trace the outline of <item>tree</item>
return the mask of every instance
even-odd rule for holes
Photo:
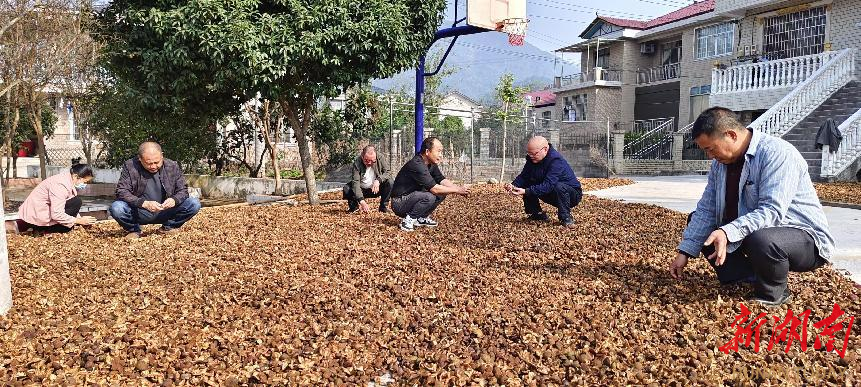
[[[102,139],[107,165],[118,168],[128,159],[136,155],[139,144],[145,141],[155,141],[160,143],[166,156],[186,167],[204,159],[216,149],[217,131],[215,122],[210,121],[208,116],[196,116],[192,114],[178,114],[150,109],[142,103],[142,97],[119,83],[114,89],[107,92],[100,98],[98,106],[93,112],[89,120],[89,129],[92,134]]]
[[[14,73],[16,77],[17,101],[23,105],[34,126],[40,163],[40,177],[46,178],[45,128],[41,125],[42,110],[49,98],[55,95],[58,88],[58,81],[63,75],[63,70],[74,57],[87,48],[88,34],[84,29],[85,25],[82,21],[89,12],[88,3],[69,0],[48,0],[38,2],[39,7],[29,12],[24,13],[20,19],[9,27],[0,45],[9,46],[8,52],[13,54],[4,61],[7,65],[15,67]]]
[[[506,153],[507,129],[507,125],[509,121],[517,117],[525,105],[523,96],[528,90],[525,88],[513,86],[514,78],[512,74],[506,73],[501,78],[496,90],[496,96],[502,108],[496,112],[497,118],[501,120],[503,128],[502,149],[502,161],[500,173],[500,181],[503,181],[505,177]]]
[[[444,0],[377,0],[358,2],[335,0],[300,1],[264,0],[190,2],[175,0],[146,1],[140,0],[118,0],[110,3],[101,17],[116,74],[133,83],[151,98],[147,101],[166,100],[172,106],[190,106],[204,99],[222,101],[221,96],[237,96],[244,102],[257,93],[279,104],[295,133],[310,203],[317,204],[316,184],[310,152],[308,131],[315,114],[315,105],[319,99],[335,96],[350,86],[367,83],[370,79],[390,76],[415,65],[419,55],[425,51],[441,21],[445,4]]]
[[[385,134],[378,123],[381,117],[379,109],[379,101],[367,86],[350,88],[345,95],[346,103],[343,110],[333,110],[328,103],[318,112],[310,129],[311,136],[317,147],[318,156],[327,160],[327,170],[331,171],[340,166],[351,163],[354,159],[358,144],[361,140],[382,138]]]

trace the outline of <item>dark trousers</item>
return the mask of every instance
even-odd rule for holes
[[[554,187],[552,191],[547,194],[539,196],[529,194],[523,195],[524,208],[527,215],[537,214],[542,212],[540,205],[539,200],[551,205],[557,208],[560,221],[564,221],[571,220],[571,209],[577,206],[580,202],[582,198],[582,189],[570,185],[565,183],[557,183]]]
[[[769,301],[775,301],[781,298],[787,289],[788,272],[805,272],[812,271],[824,265],[826,261],[820,257],[813,237],[804,230],[788,227],[771,227],[756,231],[743,240],[740,248],[731,253],[727,253],[726,259],[721,266],[715,266],[714,260],[709,260],[710,265],[714,268],[720,282],[725,284],[755,277],[754,290],[756,296]],[[701,252],[707,257],[714,252],[714,246],[705,246]],[[690,222],[691,214],[687,218]]]
[[[201,205],[198,199],[190,197],[174,207],[166,210],[154,213],[142,208],[134,208],[124,201],[118,200],[113,202],[110,209],[111,216],[128,232],[141,232],[140,226],[144,224],[160,224],[167,229],[179,228],[186,222],[199,212]]]
[[[446,197],[442,195],[436,195],[427,191],[416,191],[392,200],[392,210],[398,216],[403,218],[408,215],[414,219],[429,217],[433,212]]]
[[[63,233],[71,231],[73,229],[60,224],[48,226],[38,226],[30,224],[21,220],[18,221],[18,231],[24,231],[31,229],[35,231],[47,233]],[[77,217],[82,206],[82,199],[76,195],[75,197],[68,199],[65,204],[65,213],[73,217]]]
[[[362,194],[364,198],[373,198],[380,197],[380,208],[384,208],[388,206],[389,201],[392,188],[392,183],[387,180],[380,183],[378,194],[374,194],[371,189],[362,189]],[[348,201],[349,210],[355,210],[359,205],[359,200],[356,194],[352,188],[352,184],[348,183],[343,188],[343,198]]]

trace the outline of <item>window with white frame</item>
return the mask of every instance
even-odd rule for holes
[[[825,51],[826,26],[827,22],[826,11],[826,6],[821,6],[787,14],[766,18],[763,24],[763,55],[770,60],[790,58],[794,57],[821,53]]]
[[[600,67],[605,69],[609,68],[610,56],[610,52],[608,48],[603,48],[598,50],[596,61],[596,67]]]
[[[542,116],[541,121],[542,119],[541,126],[543,128],[549,128],[552,117],[552,112],[548,110],[549,111],[546,111],[542,112]]]
[[[695,47],[696,59],[703,59],[731,54],[733,52],[735,28],[733,23],[722,23],[696,29],[695,35],[696,43]]]

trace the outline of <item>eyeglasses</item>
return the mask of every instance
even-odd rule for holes
[[[527,155],[532,156],[536,156],[540,154],[540,153],[546,149],[546,147],[543,147],[538,150],[534,152],[532,152],[526,151]]]

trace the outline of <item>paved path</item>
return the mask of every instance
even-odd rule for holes
[[[706,184],[706,176],[693,175],[691,176],[675,176],[655,177],[635,176],[627,177],[637,182],[635,184],[588,192],[595,196],[629,202],[654,204],[678,211],[688,213],[694,210]],[[823,207],[838,248],[833,260],[835,268],[847,270],[855,282],[861,283],[861,210],[833,207]]]

